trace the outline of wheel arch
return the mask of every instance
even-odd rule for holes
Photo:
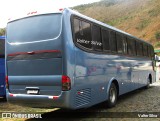
[[[151,84],[153,83],[152,78],[152,74],[149,74],[148,77],[150,81],[150,85]]]
[[[109,90],[112,83],[114,83],[117,89],[117,96],[119,96],[119,84],[116,78],[113,78],[109,81],[107,89],[107,94],[109,94]]]

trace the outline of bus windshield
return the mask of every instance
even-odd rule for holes
[[[13,21],[8,23],[7,28],[7,41],[10,43],[17,43],[30,42],[43,40],[56,38],[59,34],[61,30],[61,14],[44,14],[42,15],[38,15],[24,18]]]

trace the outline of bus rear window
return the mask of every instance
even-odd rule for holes
[[[19,43],[28,42],[37,41],[41,40],[52,39],[58,36],[61,30],[61,21],[62,15],[60,14],[46,14],[44,15],[40,15],[24,18],[10,22],[7,26],[7,41],[11,43]]]

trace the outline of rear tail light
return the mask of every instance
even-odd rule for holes
[[[7,90],[9,87],[8,80],[8,76],[6,76],[6,86]]]
[[[71,81],[69,77],[68,76],[64,76],[63,74],[62,79],[62,91],[67,91],[71,89]]]

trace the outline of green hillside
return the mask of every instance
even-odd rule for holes
[[[147,41],[153,44],[156,48],[160,48],[160,0],[102,0],[102,1],[95,3],[84,5],[77,6],[73,8],[81,13],[113,26],[117,28],[127,32],[131,34]]]

